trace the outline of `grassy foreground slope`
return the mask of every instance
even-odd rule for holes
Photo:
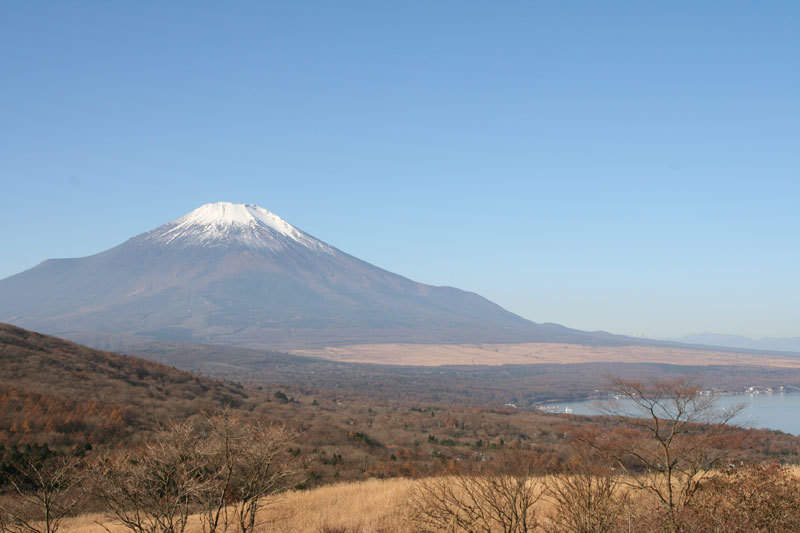
[[[330,485],[307,491],[294,491],[284,494],[268,508],[260,512],[257,532],[282,532],[289,533],[334,531],[351,532],[384,532],[403,533],[417,531],[408,519],[408,502],[417,481],[408,479],[379,480],[373,479],[367,481]],[[102,514],[88,514],[65,520],[60,531],[68,533],[103,533],[107,531],[121,533],[128,530],[120,526],[115,525]],[[202,527],[199,516],[192,516],[186,533],[202,533]]]
[[[416,486],[421,481],[401,478],[389,480],[371,480],[331,485],[305,491],[292,491],[284,494],[269,507],[260,512],[257,532],[308,533],[355,533],[378,532],[411,533],[419,530],[412,520],[412,500]],[[87,514],[66,521],[62,531],[69,533],[102,533],[106,531],[123,533],[124,529],[114,525],[101,514]],[[539,516],[546,517],[554,511],[554,503],[546,497],[536,503],[536,511]],[[186,533],[200,533],[202,529],[199,516],[193,516]],[[560,476],[547,478],[546,484],[559,483]],[[790,471],[795,478],[800,478],[800,468],[795,467]],[[639,505],[645,505],[646,496],[639,494]]]

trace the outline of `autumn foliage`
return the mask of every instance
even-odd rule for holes
[[[164,421],[203,411],[241,403],[247,396],[242,389],[143,359],[95,350],[70,342],[0,323],[0,445],[10,449],[29,444],[47,444],[54,448],[65,450],[77,445],[116,445],[139,441]]]

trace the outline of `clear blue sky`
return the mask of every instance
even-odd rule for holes
[[[584,329],[667,337],[706,330],[754,336],[800,336],[800,5],[796,2],[144,2],[3,2],[0,22],[0,279],[48,259],[97,253],[208,202],[223,200],[263,205],[309,233],[374,264],[427,283],[452,285],[479,293],[532,320],[557,322]]]

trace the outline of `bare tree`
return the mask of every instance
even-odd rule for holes
[[[264,506],[267,499],[297,483],[302,472],[301,467],[296,458],[288,453],[287,449],[294,439],[295,435],[282,426],[265,426],[257,425],[250,429],[248,443],[240,452],[240,460],[237,467],[236,508],[241,533],[246,533],[255,531],[257,513]]]
[[[14,466],[13,470],[7,478],[14,490],[14,494],[8,503],[0,505],[0,531],[12,533],[55,533],[59,530],[62,520],[73,512],[79,500],[77,485],[78,479],[78,467],[81,460],[74,453],[67,455],[56,455],[44,458],[38,458],[32,454],[22,454]]]
[[[241,533],[251,532],[256,528],[258,511],[266,505],[271,497],[301,482],[304,468],[301,462],[287,451],[297,436],[282,426],[243,422],[239,417],[226,413],[206,418],[201,425],[205,438],[199,449],[198,456],[205,479],[196,495],[202,511],[204,530],[210,532],[227,531],[232,522]]]
[[[625,515],[625,509],[630,502],[627,493],[620,490],[620,478],[618,473],[602,465],[584,449],[579,449],[564,472],[550,480],[547,485],[546,498],[550,501],[551,506],[545,530],[554,533],[607,533],[621,530],[620,523]]]
[[[741,410],[743,405],[720,409],[713,395],[705,394],[702,388],[689,379],[682,378],[676,380],[643,382],[613,379],[613,388],[620,400],[605,405],[602,410],[609,415],[630,417],[631,427],[602,433],[596,430],[590,433],[576,434],[576,438],[601,453],[626,475],[620,480],[631,487],[651,494],[660,503],[669,527],[674,530],[678,529],[677,513],[691,500],[701,483],[730,452],[733,442],[725,440],[726,426]]]
[[[200,507],[202,524],[204,532],[214,533],[218,531],[227,531],[229,523],[228,507],[232,496],[234,481],[234,464],[238,446],[241,435],[227,417],[207,417],[204,423],[203,439],[200,443],[198,457],[205,465],[205,474],[207,481],[198,491],[197,498]]]
[[[202,483],[202,477],[196,468],[197,462],[194,457],[196,440],[191,423],[181,423],[157,433],[152,441],[140,449],[111,455],[98,462],[92,472],[95,495],[105,506],[111,517],[135,533],[180,533],[185,530],[193,501]]]
[[[107,457],[95,466],[96,493],[113,519],[137,533],[179,533],[185,530],[190,513],[199,512],[203,530],[209,533],[227,531],[232,528],[243,533],[251,533],[257,525],[258,513],[274,495],[298,483],[302,479],[303,466],[299,459],[288,451],[296,435],[282,426],[246,422],[237,416],[227,412],[173,425],[157,433],[150,443],[140,449]]]
[[[532,531],[539,525],[535,505],[542,497],[544,490],[543,479],[534,478],[533,459],[526,454],[508,452],[498,459],[498,463],[487,472],[471,472],[450,476],[436,477],[421,481],[411,501],[412,517],[416,526],[425,531],[455,531],[521,533]]]

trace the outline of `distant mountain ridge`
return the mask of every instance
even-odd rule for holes
[[[794,337],[774,338],[766,337],[758,339],[754,339],[738,335],[722,334],[703,332],[705,333],[690,334],[673,340],[680,343],[691,344],[715,346],[750,350],[773,351],[783,351],[787,352],[800,353],[800,337]]]
[[[466,343],[513,342],[559,342],[585,344],[642,344],[648,342],[601,332],[585,332],[554,324],[537,324],[514,314],[476,294],[451,287],[437,287],[419,283],[359,260],[305,233],[269,211],[258,206],[221,202],[207,205],[99,254],[81,258],[52,260],[0,281],[0,320],[52,334],[67,336],[83,333],[262,347],[293,347],[378,342]]]

